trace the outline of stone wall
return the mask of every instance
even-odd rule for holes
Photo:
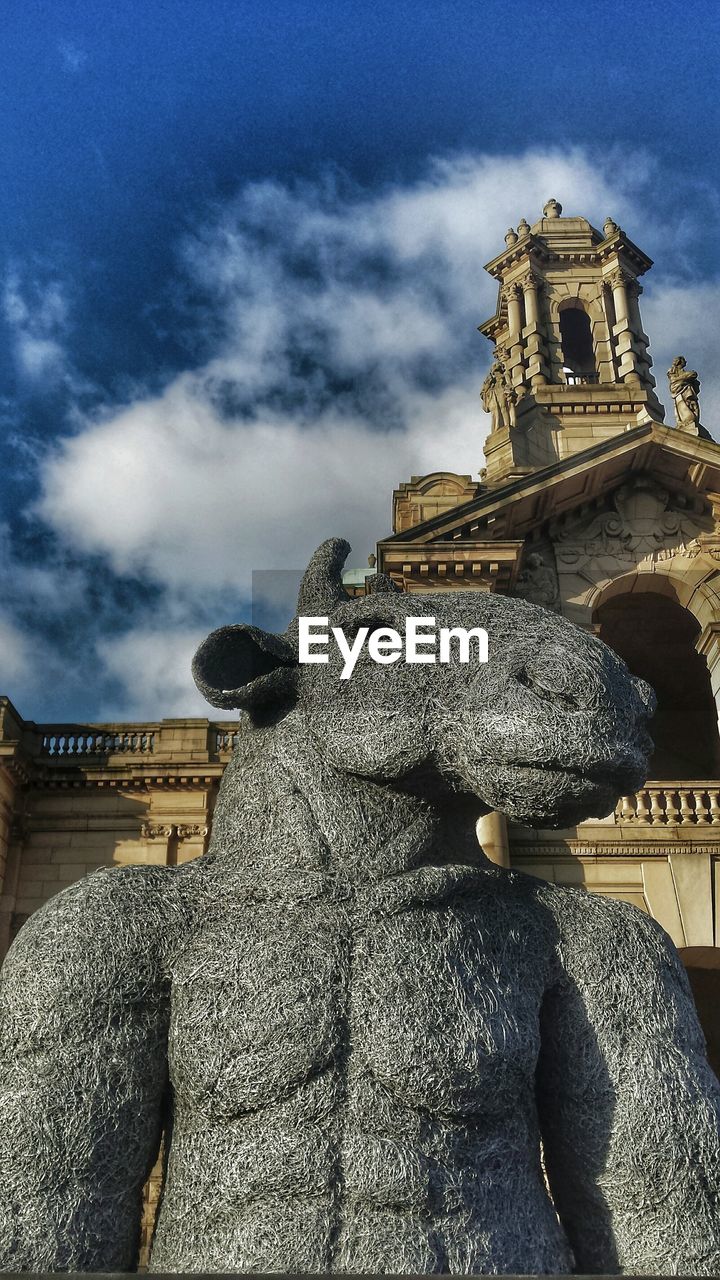
[[[101,866],[132,864],[176,865],[202,853],[206,846],[218,784],[232,748],[234,726],[201,719],[181,719],[134,725],[37,725],[23,720],[6,698],[0,701],[0,954],[4,954],[11,939],[28,916],[62,888]]]

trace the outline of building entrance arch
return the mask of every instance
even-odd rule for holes
[[[631,590],[616,589],[604,593],[593,612],[593,620],[600,638],[623,658],[633,673],[647,680],[655,689],[658,699],[658,709],[650,728],[656,747],[650,766],[650,777],[656,780],[710,779],[720,776],[720,735],[718,731],[718,715],[706,658],[696,647],[702,631],[701,623],[691,610],[679,602],[670,580],[657,581],[656,574],[656,582],[647,586],[636,579]]]

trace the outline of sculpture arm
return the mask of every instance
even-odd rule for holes
[[[672,943],[659,925],[634,907],[576,892],[562,911],[561,973],[543,1004],[537,1097],[548,1179],[556,1207],[575,1254],[578,1272],[716,1275],[720,1272],[720,1085],[709,1065],[687,978]]]
[[[167,996],[162,979],[158,939],[162,935],[160,877],[169,874],[164,869],[132,867],[94,873],[56,896],[30,918],[11,947],[0,975],[0,1271],[113,1270],[133,1268],[137,1260],[143,1185],[158,1152],[166,1074]]]

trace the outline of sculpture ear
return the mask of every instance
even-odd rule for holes
[[[249,709],[281,700],[290,693],[290,687],[294,682],[289,677],[298,665],[293,647],[280,637],[246,624],[223,626],[210,634],[199,647],[193,659],[192,672],[197,687],[211,705],[225,709]]]

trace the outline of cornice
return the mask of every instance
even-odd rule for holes
[[[145,791],[161,789],[168,790],[193,790],[211,786],[219,780],[224,770],[226,761],[211,765],[204,765],[201,770],[195,769],[181,770],[173,773],[163,772],[160,765],[122,774],[112,774],[99,768],[96,772],[88,765],[66,770],[56,770],[40,769],[29,774],[26,781],[35,790],[61,791],[66,790],[126,790]]]
[[[698,841],[675,841],[668,836],[667,828],[661,837],[659,827],[648,825],[645,829],[653,834],[653,838],[642,842],[568,841],[563,844],[525,844],[513,840],[512,831],[510,835],[510,859],[527,859],[545,862],[550,858],[568,861],[625,858],[636,860],[665,859],[670,855],[695,856],[707,854],[717,857],[720,852],[720,830],[715,840],[706,836]]]
[[[463,527],[474,521],[482,522],[540,491],[546,492],[545,508],[552,506],[552,492],[567,479],[576,482],[580,474],[621,462],[625,467],[631,459],[634,466],[651,470],[653,450],[666,451],[688,461],[688,483],[701,476],[703,487],[711,492],[720,492],[720,444],[684,434],[676,428],[652,421],[647,421],[599,442],[589,448],[509,481],[486,487],[477,497],[383,540],[377,546],[388,550],[400,544],[424,544],[439,541],[453,542]],[[512,537],[512,532],[499,523],[496,536]],[[478,533],[478,542],[493,536],[482,528]]]

